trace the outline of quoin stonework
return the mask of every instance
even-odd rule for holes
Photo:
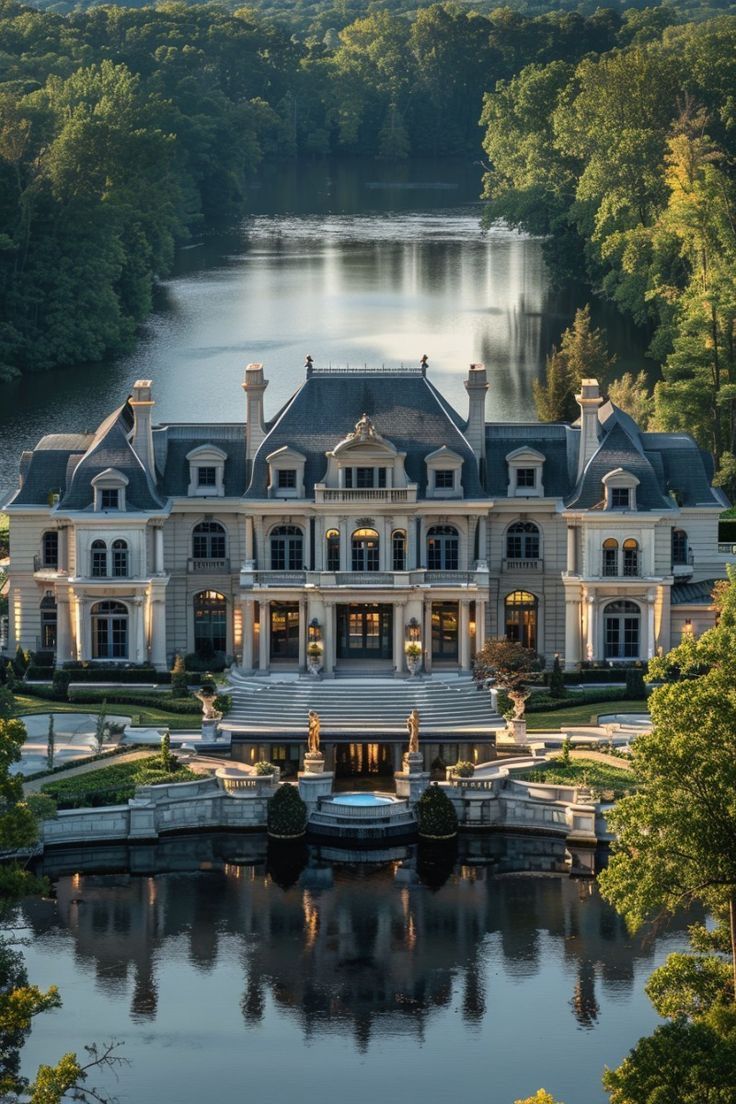
[[[262,675],[318,669],[327,679],[343,669],[408,676],[413,643],[419,645],[423,673],[470,670],[474,653],[488,636],[506,635],[572,667],[586,661],[641,661],[714,623],[711,589],[729,557],[717,544],[718,516],[727,503],[712,483],[712,461],[687,434],[641,432],[631,418],[602,397],[596,380],[583,380],[579,396],[580,418],[574,425],[486,422],[486,368],[472,364],[466,380],[468,411],[457,413],[428,379],[426,365],[402,370],[322,369],[308,361],[303,384],[280,411],[266,415],[267,381],[260,363],[245,370],[245,420],[224,424],[155,423],[152,382],[143,380],[93,434],[48,435],[21,458],[19,488],[10,500],[11,538],[8,646],[52,653],[56,664],[82,660],[170,666],[176,653],[221,659]]]

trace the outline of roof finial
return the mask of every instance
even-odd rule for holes
[[[422,371],[422,375],[426,377],[426,372],[428,365],[428,358],[427,354],[422,354],[420,361],[420,366]]]
[[[311,355],[307,353],[305,360],[306,375],[307,377],[311,376],[313,368],[313,359]]]

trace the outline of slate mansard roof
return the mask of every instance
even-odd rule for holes
[[[603,508],[603,476],[621,467],[638,478],[636,509],[660,512],[674,509],[676,505],[721,508],[728,504],[721,492],[712,488],[713,462],[687,434],[641,432],[630,417],[607,401],[598,410],[598,446],[578,480],[579,425],[528,423],[486,423],[485,435],[486,457],[479,465],[466,435],[467,424],[421,372],[314,371],[265,427],[265,437],[251,465],[246,460],[246,428],[243,422],[216,424],[165,424],[153,427],[154,472],[149,476],[133,446],[134,412],[128,400],[102,423],[94,434],[59,434],[43,437],[32,451],[22,453],[20,486],[9,505],[47,505],[51,491],[60,494],[60,510],[92,510],[94,477],[112,468],[126,478],[125,508],[130,511],[160,511],[170,498],[187,496],[190,478],[188,454],[202,445],[213,446],[225,455],[224,492],[227,497],[257,500],[268,496],[268,455],[288,446],[305,456],[305,493],[309,499],[327,471],[326,454],[347,437],[364,413],[371,419],[378,434],[406,456],[405,465],[409,480],[417,483],[419,498],[426,496],[426,456],[444,446],[461,457],[463,494],[468,499],[507,497],[509,475],[507,456],[527,446],[544,456],[542,476],[545,497],[558,499],[572,509],[594,510]]]

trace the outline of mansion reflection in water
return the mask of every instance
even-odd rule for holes
[[[490,952],[509,977],[526,978],[540,973],[551,954],[571,980],[570,1009],[582,1027],[594,1025],[598,1015],[597,986],[628,994],[638,962],[653,959],[654,942],[629,938],[621,920],[601,900],[592,881],[564,877],[564,844],[550,839],[497,836],[461,840],[459,853],[448,860],[406,847],[384,855],[383,863],[331,863],[319,849],[305,850],[303,868],[275,863],[262,836],[173,838],[153,845],[51,853],[42,870],[55,881],[56,901],[33,899],[24,905],[27,922],[36,936],[66,930],[73,939],[75,959],[86,972],[93,966],[99,988],[117,1001],[130,992],[130,1017],[135,1021],[154,1021],[157,1015],[157,965],[167,942],[183,941],[193,967],[208,972],[237,945],[243,976],[242,1012],[247,1025],[263,1018],[268,994],[281,1012],[299,1017],[306,1038],[318,1031],[351,1030],[359,1047],[366,1048],[374,1028],[423,1035],[425,1019],[460,995],[463,1020],[470,1026],[493,1014],[493,992],[486,992],[485,965]]]

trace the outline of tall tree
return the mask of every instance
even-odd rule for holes
[[[575,395],[578,391],[582,379],[595,378],[605,383],[615,365],[615,358],[608,355],[605,331],[592,327],[589,304],[577,310],[572,324],[563,332],[559,350],[554,348],[547,360],[545,380],[532,386],[538,417],[543,421],[573,420],[576,413]]]

